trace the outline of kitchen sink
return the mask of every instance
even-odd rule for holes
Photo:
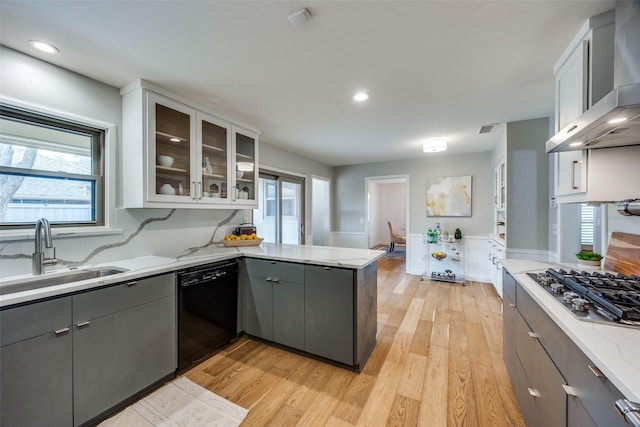
[[[8,285],[0,285],[0,295],[4,295],[8,294],[58,285],[71,283],[84,280],[109,276],[126,272],[127,269],[112,267],[103,267],[105,268],[74,270],[63,273],[51,273],[54,275],[45,275],[35,279]]]

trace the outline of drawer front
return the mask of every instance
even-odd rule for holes
[[[169,296],[176,295],[176,288],[175,273],[174,273],[131,281],[73,296],[73,321],[76,323],[114,313]]]
[[[537,339],[554,362],[561,373],[566,376],[568,361],[568,347],[569,339],[564,333],[521,286],[518,284],[516,288],[517,299],[516,300],[518,310],[529,326],[532,332],[536,334]]]
[[[11,308],[0,311],[0,346],[6,346],[27,339],[69,327],[72,323],[71,314],[71,297],[65,297],[61,298],[39,302],[14,308]]]
[[[513,378],[515,374],[516,352],[516,326],[517,318],[521,318],[519,314],[516,310],[515,305],[506,294],[503,303],[503,357],[505,365],[510,377]]]
[[[516,327],[518,336],[517,341],[517,350],[518,360],[527,378],[526,390],[522,389],[525,385],[521,382],[513,385],[521,388],[516,393],[519,402],[526,410],[522,409],[527,425],[538,426],[558,426],[565,425],[566,419],[566,393],[562,386],[565,382],[562,376],[556,368],[554,364],[538,341],[528,336],[529,328],[519,315]]]
[[[503,296],[510,298],[512,302],[517,303],[516,296],[516,281],[510,273],[508,273],[503,267],[502,272],[503,278],[502,282],[503,290]]]
[[[247,274],[250,276],[268,278],[276,278],[280,281],[284,281],[303,284],[304,282],[304,264],[257,259],[247,258],[245,260],[245,266],[247,270]]]
[[[608,426],[613,427],[618,426],[623,427],[627,425],[619,416],[614,408],[614,401],[625,398],[605,376],[596,376],[601,374],[595,364],[572,342],[569,345],[570,364],[567,379],[569,384],[574,388],[582,404],[597,425]]]

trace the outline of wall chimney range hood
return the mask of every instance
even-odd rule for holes
[[[546,142],[546,152],[554,152],[636,145],[640,144],[640,0],[619,0],[616,2],[615,17],[614,55],[614,89],[597,102],[590,108]]]

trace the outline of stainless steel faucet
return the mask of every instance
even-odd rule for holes
[[[55,255],[55,248],[53,245],[50,223],[46,218],[42,218],[36,221],[35,230],[35,251],[32,256],[33,274],[43,274],[45,266],[58,264]],[[45,258],[42,246],[42,232],[44,231],[45,244],[46,248],[53,248],[53,258]]]

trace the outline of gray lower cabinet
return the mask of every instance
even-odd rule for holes
[[[304,351],[361,370],[375,344],[377,321],[377,263],[373,263],[362,269],[339,268],[250,258],[245,258],[242,278],[243,312],[242,317],[243,329],[248,334]]]
[[[73,296],[74,335],[73,340],[73,355],[74,425],[80,425],[87,422],[175,371],[177,364],[175,278],[173,273],[121,284]]]
[[[7,309],[0,311],[0,426],[72,426],[72,339],[70,331],[71,323],[71,296]]]
[[[277,261],[246,258],[245,263],[246,275],[243,296],[243,323],[245,331],[249,334],[258,337],[297,349],[304,349],[305,338],[304,333],[304,309],[305,305],[304,268],[302,264]]]
[[[66,426],[90,424],[103,413],[175,372],[177,365],[176,312],[176,293],[175,274],[171,273],[89,291],[71,296],[42,301],[0,311],[0,386],[0,426]]]
[[[503,304],[503,357],[521,410],[527,426],[559,426],[580,427],[601,426],[622,427],[627,424],[615,413],[614,401],[624,397],[604,376],[599,370],[507,271],[503,270],[504,299]]]
[[[305,269],[305,318],[304,322],[305,332],[305,350],[310,353],[350,365],[354,365],[354,270],[308,265]]]

